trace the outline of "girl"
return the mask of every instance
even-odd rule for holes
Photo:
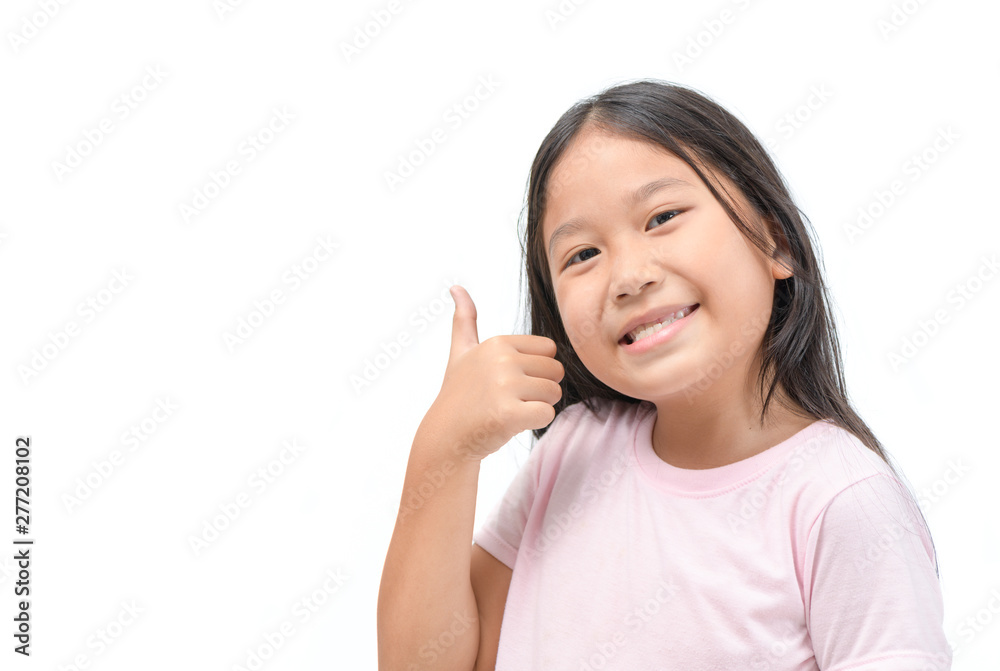
[[[670,669],[906,670],[951,668],[934,547],[928,527],[904,478],[847,398],[836,333],[810,237],[781,177],[759,140],[733,115],[695,90],[650,79],[612,87],[571,107],[545,137],[531,167],[525,247],[532,335],[500,336],[478,343],[475,306],[467,293],[456,288],[452,348],[440,394],[422,422],[411,450],[400,513],[387,557],[379,599],[379,667],[517,670]],[[529,427],[539,440],[504,496],[472,534],[479,460]]]

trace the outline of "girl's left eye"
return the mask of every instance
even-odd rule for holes
[[[678,210],[669,210],[656,215],[649,221],[664,224],[675,216],[682,212]],[[566,268],[573,264],[575,259],[576,259],[586,252],[597,251],[595,248],[585,248],[569,259]],[[580,257],[581,262],[593,257],[591,255],[585,259]]]
[[[675,216],[681,213],[680,211],[674,210],[670,210],[658,214],[653,217],[651,221],[659,221],[659,223],[664,223]],[[665,215],[672,215],[668,218],[660,221],[661,217],[667,216]]]

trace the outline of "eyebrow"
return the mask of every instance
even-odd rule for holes
[[[646,184],[638,188],[631,194],[626,195],[622,201],[626,208],[633,208],[649,199],[653,195],[662,189],[686,190],[695,188],[688,182],[679,178],[665,177]],[[581,217],[573,217],[562,224],[553,232],[549,244],[549,256],[552,256],[557,241],[562,238],[578,232],[585,228],[585,219]]]

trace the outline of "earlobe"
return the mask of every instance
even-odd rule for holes
[[[775,279],[787,279],[793,275],[793,271],[791,265],[788,260],[784,255],[780,254],[771,260],[772,274]]]

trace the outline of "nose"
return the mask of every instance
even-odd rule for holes
[[[652,251],[641,243],[629,249],[623,249],[619,252],[613,268],[612,295],[620,300],[629,295],[637,294],[649,284],[653,284],[658,276],[657,265],[654,261]]]

